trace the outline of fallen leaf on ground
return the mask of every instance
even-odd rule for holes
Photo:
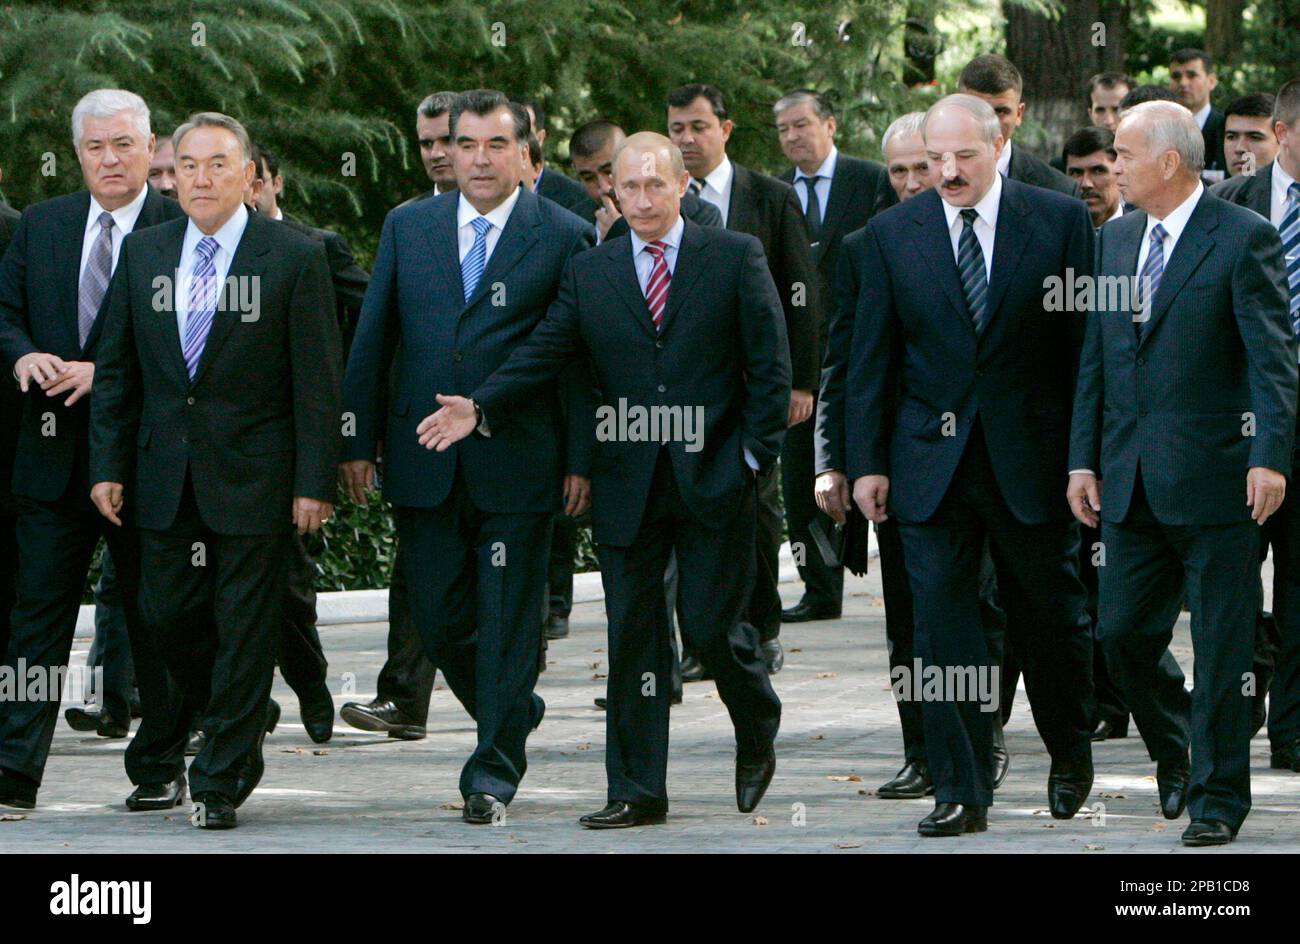
[[[25,814],[3,813],[5,814],[0,814],[0,822],[13,822],[25,820],[27,818]]]
[[[838,842],[834,844],[834,848],[845,849],[860,848],[862,844],[861,843],[847,842]]]
[[[820,679],[837,677],[837,673],[833,672],[818,672],[815,677]]]
[[[1095,851],[1104,850],[1104,846],[1100,844],[1086,844],[1082,847],[1084,851]]]
[[[831,775],[827,778],[834,782],[861,782],[862,778],[860,775],[852,774],[850,775]]]
[[[758,826],[764,826],[768,825],[769,820],[765,817],[760,815],[756,815],[751,818],[751,824]]]
[[[451,810],[462,810],[464,807],[464,800],[460,801],[453,801],[442,804],[439,805],[438,809]]]

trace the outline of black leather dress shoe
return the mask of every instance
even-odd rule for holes
[[[1165,818],[1171,820],[1178,819],[1182,814],[1186,806],[1190,774],[1189,760],[1185,757],[1173,761],[1158,762],[1156,774],[1161,811]]]
[[[985,831],[987,827],[987,808],[983,807],[966,806],[954,803],[938,803],[933,811],[918,824],[918,834],[927,837],[945,837]]]
[[[654,810],[624,801],[613,801],[600,811],[580,817],[579,824],[590,829],[613,829],[662,824],[666,822],[666,812]]]
[[[921,761],[910,761],[890,780],[880,786],[876,792],[879,797],[889,799],[913,799],[922,798],[934,792],[934,785],[928,770],[928,763]]]
[[[185,752],[185,756],[190,757],[197,756],[202,750],[206,743],[207,737],[206,733],[199,728],[191,732],[186,744]]]
[[[1094,779],[1093,766],[1090,758],[1085,761],[1071,762],[1052,762],[1048,782],[1049,809],[1052,817],[1056,819],[1070,819],[1076,814],[1086,801],[1092,788]]]
[[[253,748],[246,754],[239,771],[236,786],[236,791],[232,804],[237,808],[243,804],[253,792],[260,782],[264,774],[265,766],[263,751],[265,735],[261,734],[258,738]]]
[[[95,732],[100,737],[116,739],[128,736],[130,729],[129,720],[124,719],[100,706],[93,706],[71,707],[65,710],[65,720],[72,729],[81,732]]]
[[[735,771],[736,800],[738,809],[743,813],[749,813],[756,808],[766,792],[776,769],[775,751],[769,748],[766,754],[755,758],[746,758],[738,753]]]
[[[544,638],[548,640],[557,640],[569,637],[569,617],[553,613],[548,616],[547,622],[544,627]]]
[[[462,813],[463,822],[478,825],[488,824],[492,822],[495,812],[499,806],[504,810],[504,804],[496,797],[490,794],[482,793],[474,793],[466,797]]]
[[[300,716],[304,728],[313,742],[319,744],[327,742],[332,738],[334,719],[334,704],[328,688],[322,683],[317,691],[308,698],[300,698]]]
[[[1122,719],[1103,719],[1098,722],[1091,736],[1092,741],[1103,741],[1111,739],[1120,739],[1128,737],[1129,721],[1129,716],[1125,715]]]
[[[1264,726],[1267,720],[1267,692],[1255,694],[1252,699],[1251,740],[1255,737]]]
[[[268,698],[267,716],[265,730],[267,734],[273,733],[277,726],[281,717],[282,711],[281,707],[277,701],[273,698]]]
[[[1289,770],[1295,772],[1300,772],[1300,738],[1290,743],[1270,751],[1270,769]]]
[[[766,667],[768,674],[773,675],[780,671],[784,663],[784,652],[779,637],[759,643],[759,654]]]
[[[391,701],[383,701],[376,699],[368,703],[345,703],[339,713],[343,720],[353,727],[364,731],[386,732],[389,737],[404,740],[418,740],[427,737],[426,725],[417,722],[405,714]]]
[[[1225,845],[1233,841],[1237,833],[1227,824],[1219,821],[1195,819],[1191,822],[1182,835],[1181,840],[1183,845],[1192,847]]]
[[[836,607],[814,604],[802,600],[793,607],[782,610],[781,619],[783,623],[792,623],[823,620],[833,620],[841,618],[841,609]]]
[[[35,810],[38,786],[28,778],[5,771],[0,769],[0,806],[26,810]]]
[[[141,784],[126,798],[126,808],[131,812],[167,810],[184,804],[186,795],[186,780],[183,774],[169,782]]]
[[[992,756],[993,766],[992,775],[993,787],[995,791],[1005,780],[1010,770],[1010,756],[1006,745],[1004,731],[1000,719],[995,718],[993,730],[993,743]]]
[[[712,678],[698,658],[692,655],[681,658],[681,678],[684,683],[696,682]]]
[[[224,830],[237,828],[237,817],[235,806],[228,797],[218,793],[209,792],[195,796],[190,818],[190,823],[197,828],[213,830]]]
[[[593,700],[596,708],[603,711],[607,709],[607,697],[597,697]]]

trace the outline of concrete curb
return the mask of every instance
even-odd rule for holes
[[[388,589],[370,589],[364,590],[319,593],[317,605],[318,626],[388,621]],[[574,574],[574,603],[600,602],[605,598],[599,572]],[[781,546],[779,579],[783,583],[797,581],[799,577],[792,557],[790,545],[787,541]],[[81,605],[78,617],[76,636],[89,638],[94,634],[94,605]],[[870,531],[870,555],[874,558],[879,555],[875,530]]]

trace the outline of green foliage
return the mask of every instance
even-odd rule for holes
[[[317,565],[316,587],[318,591],[348,590],[387,587],[390,582],[396,537],[391,506],[385,501],[373,499],[366,505],[358,505],[340,495],[332,518],[319,533],[307,536],[306,545]]]

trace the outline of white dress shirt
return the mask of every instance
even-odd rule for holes
[[[111,212],[114,222],[111,232],[112,254],[110,276],[115,269],[120,253],[120,247],[126,235],[132,232],[142,210],[148,189],[147,184],[131,202]],[[93,246],[101,231],[99,219],[105,210],[93,196],[91,196],[86,226],[83,232],[83,243],[78,278],[78,285],[89,260]]]
[[[1270,220],[1275,229],[1280,229],[1283,221],[1289,209],[1289,187],[1297,181],[1283,169],[1275,158],[1272,166],[1271,181]]]
[[[832,181],[837,163],[838,151],[833,144],[826,158],[813,174],[806,174],[800,169],[796,167],[794,180],[796,192],[800,201],[801,207],[806,215],[807,209],[807,184],[800,183],[800,180],[816,176],[820,178],[815,185],[821,216],[817,222],[821,223],[824,219],[829,199]]]
[[[974,206],[977,216],[973,224],[974,233],[982,250],[987,281],[991,282],[991,268],[993,260],[994,243],[1002,186],[1002,174],[996,174],[988,191]],[[959,259],[959,240],[965,224],[960,214],[964,207],[954,206],[943,199],[942,204],[947,221],[951,244],[955,260]]]
[[[721,215],[724,229],[728,221],[731,189],[733,174],[733,167],[728,157],[724,154],[721,162],[703,179],[704,185],[699,192],[700,198],[710,203],[716,207]]]
[[[999,154],[997,159],[996,166],[998,171],[1001,176],[1008,176],[1010,166],[1012,142],[1008,140],[1004,142],[1002,150]]]
[[[629,228],[634,265],[641,291],[644,297],[656,260],[652,253],[643,251],[648,243]],[[666,247],[663,253],[670,277],[675,271],[675,267],[684,229],[684,219],[679,215],[675,223],[666,234],[659,239]]]
[[[1195,112],[1193,116],[1199,129],[1203,130],[1213,107],[1208,101],[1201,109]]]
[[[505,226],[518,200],[521,189],[517,187],[509,197],[487,214],[480,214],[469,202],[462,192],[458,199],[457,226],[459,261],[463,261],[472,248],[476,237],[476,230],[471,223],[480,216],[485,216],[492,225],[486,235],[486,250],[485,265],[490,258]]]
[[[195,267],[201,257],[197,254],[197,246],[205,235],[191,219],[187,224],[180,259],[180,272],[176,287],[175,310],[180,340],[183,350],[189,311],[189,293]],[[247,226],[249,215],[246,205],[241,202],[232,216],[212,235],[218,244],[218,249],[212,259],[218,285],[223,285],[238,247]]]

